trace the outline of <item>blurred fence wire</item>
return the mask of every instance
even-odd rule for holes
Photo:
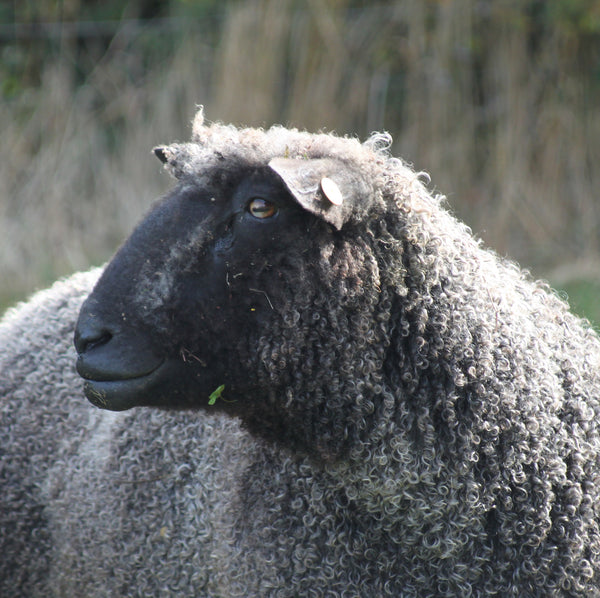
[[[6,42],[14,40],[58,40],[66,38],[93,38],[113,36],[118,32],[122,35],[134,35],[142,29],[152,29],[163,32],[167,31],[180,32],[186,24],[186,19],[179,17],[172,18],[130,19],[99,21],[75,21],[19,23],[4,24],[0,23],[0,42]]]

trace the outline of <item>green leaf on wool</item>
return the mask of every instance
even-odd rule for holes
[[[209,399],[208,404],[210,405],[214,405],[218,399],[220,399],[223,392],[225,388],[225,384],[221,385],[209,395]]]

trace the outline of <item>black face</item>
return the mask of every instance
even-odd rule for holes
[[[275,319],[282,318],[287,306],[294,300],[296,283],[311,258],[313,235],[332,234],[328,225],[300,207],[277,174],[267,167],[251,170],[231,181],[225,174],[215,176],[214,184],[202,190],[183,182],[150,212],[115,256],[82,308],[74,338],[78,353],[77,370],[85,380],[85,394],[93,404],[116,411],[142,405],[177,407],[203,406],[215,402],[221,409],[237,410],[237,404],[228,400],[251,394],[256,383],[248,353],[257,350],[259,338]]]

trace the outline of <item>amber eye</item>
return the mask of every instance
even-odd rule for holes
[[[273,217],[278,211],[277,207],[272,203],[265,200],[261,198],[253,198],[248,204],[247,208],[251,215],[259,219],[264,219]]]

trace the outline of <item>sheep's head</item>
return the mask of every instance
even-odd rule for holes
[[[221,408],[265,428],[264,421],[270,418],[270,436],[283,432],[282,414],[296,412],[290,420],[313,409],[336,408],[333,395],[345,393],[342,373],[335,375],[335,362],[344,367],[346,329],[354,327],[353,336],[364,336],[363,312],[379,299],[378,265],[366,248],[367,233],[356,234],[362,218],[375,206],[372,190],[355,168],[336,157],[291,157],[284,154],[257,164],[226,157],[199,175],[196,170],[177,172],[179,185],[150,211],[117,253],[82,308],[74,340],[78,353],[77,370],[85,380],[85,395],[98,407],[119,410],[140,406]],[[179,159],[189,164],[188,145],[155,149],[156,156],[176,170]],[[357,343],[356,352],[378,341],[371,335]],[[299,394],[308,392],[315,399],[313,405]],[[359,356],[362,363],[370,361],[369,353]],[[300,391],[298,379],[305,379]]]

